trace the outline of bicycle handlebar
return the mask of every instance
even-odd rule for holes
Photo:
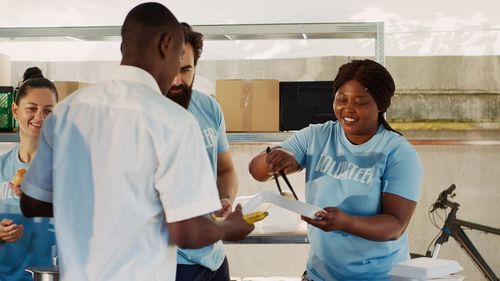
[[[456,184],[451,184],[450,187],[440,193],[436,201],[432,204],[432,208],[430,212],[432,212],[436,210],[437,209],[446,209],[447,207],[451,207],[451,208],[460,206],[457,204],[459,203],[452,202],[448,200],[448,196],[452,198],[456,195],[452,192],[456,189]]]
[[[441,195],[448,195],[452,194],[452,192],[456,189],[456,185],[454,184],[453,183],[450,187],[442,192]]]

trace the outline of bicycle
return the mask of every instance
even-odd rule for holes
[[[451,236],[467,254],[485,277],[491,281],[498,281],[500,280],[493,271],[491,267],[481,255],[464,231],[466,229],[476,230],[491,234],[500,235],[500,229],[463,220],[457,218],[457,212],[460,205],[457,203],[449,200],[449,198],[454,198],[456,194],[453,191],[457,188],[454,183],[450,187],[440,193],[436,201],[429,207],[429,217],[435,226],[442,229],[430,244],[425,255],[427,257],[437,258],[439,252],[441,247],[449,238]],[[436,224],[434,216],[430,217],[438,210],[446,210],[447,208],[451,208],[451,210],[444,221],[444,225],[440,227]],[[433,252],[430,251],[430,247],[435,240]],[[421,255],[416,255],[413,257],[420,256]]]

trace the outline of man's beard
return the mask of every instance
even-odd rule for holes
[[[168,99],[169,98],[180,105],[186,109],[189,107],[190,102],[192,94],[192,89],[193,83],[189,86],[188,86],[184,84],[180,84],[180,85],[171,87],[167,94]],[[173,90],[181,90],[180,92],[174,93],[170,91]]]

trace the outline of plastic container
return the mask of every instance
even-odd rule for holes
[[[463,280],[465,276],[457,275],[452,275],[455,273],[464,270],[457,261],[444,259],[434,259],[426,257],[421,257],[419,258],[413,259],[397,264],[389,273],[392,281],[414,281],[429,280],[438,281],[436,280],[458,281]]]
[[[0,86],[0,131],[12,131],[14,127],[14,119],[12,115],[11,107],[13,101],[14,91],[13,87]]]

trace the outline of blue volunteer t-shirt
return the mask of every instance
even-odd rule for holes
[[[339,122],[330,121],[323,124],[313,125],[300,131],[285,141],[281,146],[285,149],[293,152],[300,166],[306,169],[306,202],[319,207],[337,207],[349,215],[368,216],[380,214],[382,193],[392,193],[416,202],[419,196],[423,172],[421,162],[413,146],[403,137],[380,126],[376,134],[366,143],[359,145],[352,144],[347,138]],[[407,233],[394,241],[371,241],[340,231],[325,232],[318,228],[309,226],[308,235],[311,245],[307,269],[309,275],[314,281],[329,280],[389,280],[388,273],[393,265],[409,258],[408,241]]]
[[[197,91],[193,90],[191,101],[188,110],[192,113],[199,124],[214,173],[215,178],[217,175],[217,158],[218,154],[227,151],[229,146],[225,131],[224,119],[220,107],[214,98]],[[219,241],[214,244],[198,249],[178,249],[177,260],[177,264],[198,264],[208,268],[213,271],[217,270],[223,263],[225,256],[222,242]]]
[[[24,231],[22,236],[16,241],[11,243],[7,242],[0,244],[0,280],[4,281],[32,281],[32,275],[24,270],[26,267],[35,266],[50,266],[52,263],[52,247],[55,243],[54,225],[52,219],[46,218],[28,218],[23,216],[20,209],[20,200],[9,187],[8,183],[20,168],[29,169],[29,164],[24,163],[19,160],[19,146],[0,156],[0,220],[7,219],[13,220],[13,223],[24,226]]]

